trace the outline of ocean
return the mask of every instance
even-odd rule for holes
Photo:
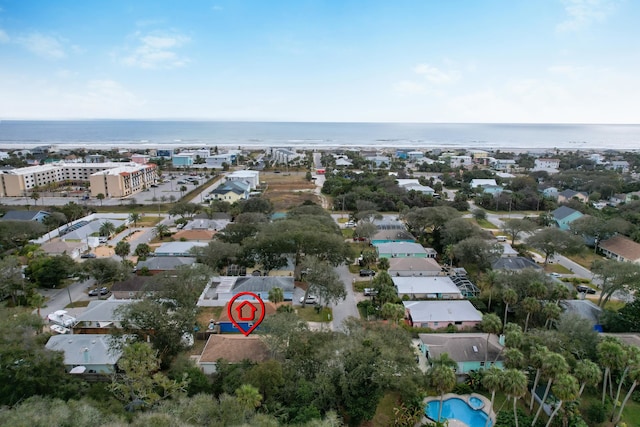
[[[289,122],[168,121],[110,120],[56,121],[24,121],[2,120],[0,124],[0,149],[30,148],[41,145],[52,145],[60,147],[111,148],[127,148],[214,147],[291,147],[300,149],[341,148],[407,149],[411,150],[459,148],[509,151],[507,150],[542,152],[556,149],[569,150],[640,150],[640,125],[523,124],[422,124],[400,123],[311,123]]]

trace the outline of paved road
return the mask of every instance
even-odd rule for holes
[[[39,292],[47,298],[45,305],[41,310],[41,317],[46,320],[48,314],[60,310],[68,310],[72,314],[74,309],[68,309],[64,308],[72,301],[87,300],[89,298],[86,292],[89,287],[93,287],[95,283],[94,279],[86,279],[88,280],[76,282],[63,289],[40,289]]]
[[[360,316],[356,304],[357,304],[355,295],[352,289],[352,281],[357,276],[349,272],[348,266],[344,264],[336,268],[336,272],[338,273],[340,278],[345,285],[346,292],[346,296],[345,300],[333,305],[332,310],[333,310],[332,329],[336,331],[343,330],[343,322],[350,317],[360,318]]]

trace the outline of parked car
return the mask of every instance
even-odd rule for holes
[[[81,255],[81,258],[85,259],[89,259],[96,258],[96,254],[92,253],[86,253]]]
[[[318,303],[318,299],[316,296],[312,295],[308,295],[306,300],[305,302],[304,296],[300,298],[300,303],[303,304],[316,304]]]
[[[375,271],[368,269],[361,269],[359,272],[359,276],[362,277],[366,277],[375,276]]]
[[[101,289],[100,287],[99,294],[102,295],[106,295],[110,292],[108,288],[106,287],[102,287]]]
[[[377,295],[377,291],[373,288],[364,288],[364,296],[373,296]]]
[[[590,287],[583,285],[578,285],[577,287],[576,285],[576,290],[581,293],[594,294],[596,293],[596,291]]]
[[[558,273],[554,272],[550,273],[550,276],[558,278],[562,277],[562,275]]]
[[[100,295],[100,290],[97,288],[89,290],[88,295],[89,296],[96,296]]]
[[[70,329],[60,325],[56,324],[52,324],[51,326],[50,324],[50,330],[58,334],[66,334],[70,333]]]

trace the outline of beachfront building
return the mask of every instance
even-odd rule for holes
[[[224,169],[225,164],[231,166],[234,162],[235,156],[229,153],[222,153],[224,154],[219,154],[207,157],[205,160],[207,167],[215,169]]]
[[[92,174],[89,179],[91,192],[91,196],[95,197],[99,194],[103,194],[108,198],[117,198],[126,197],[132,195],[150,187],[150,185],[155,183],[158,177],[157,172],[157,168],[155,164],[141,164],[131,163],[129,164],[117,164],[117,167],[108,169]]]
[[[559,159],[547,158],[540,158],[536,159],[535,158],[533,171],[545,171],[549,173],[556,173],[559,171],[560,161]]]
[[[112,162],[98,163],[76,163],[58,162],[43,165],[0,171],[0,197],[17,197],[24,196],[38,187],[42,187],[52,184],[64,182],[76,183],[81,182],[92,182],[92,177],[101,172],[118,169],[123,172],[133,174],[136,180],[154,177],[150,182],[155,182],[156,172],[156,166],[152,164],[140,165],[133,163],[116,163]],[[145,170],[143,178],[136,178],[139,170]],[[108,194],[103,191],[94,191],[92,186],[92,196],[99,193]],[[128,194],[141,190],[141,188],[134,190]]]
[[[271,159],[273,164],[288,164],[304,157],[304,154],[298,152],[293,148],[273,148],[271,151]]]

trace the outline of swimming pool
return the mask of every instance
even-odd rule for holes
[[[484,427],[487,419],[487,415],[484,411],[472,409],[467,402],[459,398],[449,398],[443,401],[443,406],[441,416],[442,419],[456,419],[465,423],[470,427]],[[440,402],[439,400],[432,400],[426,404],[425,413],[428,417],[437,421]],[[488,426],[492,427],[492,423],[490,420]]]

